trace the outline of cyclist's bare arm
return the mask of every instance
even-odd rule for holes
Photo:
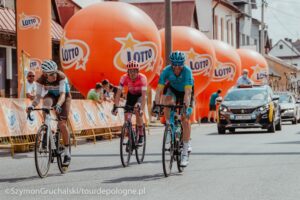
[[[164,85],[158,85],[158,86],[156,90],[155,103],[158,104],[160,103],[161,96],[164,88]]]
[[[191,87],[185,87],[184,103],[184,105],[187,107],[189,107],[191,101],[191,97],[192,89]]]
[[[142,93],[141,99],[142,97],[141,101],[142,99],[141,104],[141,110],[144,111],[145,110],[146,102],[146,91],[143,90]]]
[[[120,98],[122,93],[122,89],[120,88],[118,88],[118,90],[116,94],[116,96],[114,100],[114,103],[117,107],[119,104]]]
[[[60,81],[59,86],[60,95],[58,100],[57,103],[59,106],[62,106],[66,99],[66,92],[65,83],[65,79],[64,79]]]
[[[38,83],[37,84],[37,89],[35,98],[33,100],[32,104],[35,108],[39,103],[41,98],[42,98],[42,94],[43,86]]]

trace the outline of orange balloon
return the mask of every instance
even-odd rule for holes
[[[247,49],[238,49],[237,51],[240,57],[242,65],[242,70],[244,69],[248,69],[249,71],[249,76],[254,83],[255,84],[266,84],[268,81],[269,68],[267,63],[264,57],[259,53],[253,50]]]
[[[198,96],[197,101],[199,105],[200,112],[199,114],[201,118],[208,117],[210,96],[219,89],[223,90],[220,96],[224,96],[231,87],[235,85],[237,80],[241,74],[241,61],[236,49],[224,42],[216,40],[212,40],[212,43],[215,50],[216,60],[216,64],[214,68],[214,72],[211,81],[206,89]]]
[[[100,81],[107,78],[112,84],[118,84],[120,77],[127,71],[126,66],[127,62],[131,60],[137,60],[141,65],[141,73],[146,74],[149,84],[154,77],[156,73],[160,68],[161,43],[157,27],[150,17],[140,9],[130,4],[119,2],[101,2],[85,8],[76,13],[68,22],[65,28],[65,34],[61,41],[61,47],[60,51],[62,68],[74,86],[84,95]]]
[[[153,79],[149,84],[150,87],[154,90],[155,90],[158,84],[159,80],[160,74],[156,73],[154,78]]]
[[[202,33],[194,28],[182,26],[172,26],[172,37],[173,51],[178,50],[183,51],[186,55],[186,60],[185,64],[192,69],[195,82],[195,96],[202,92],[208,85],[211,79],[213,71],[212,69],[215,63],[215,56],[213,47],[211,41]],[[164,29],[159,31],[160,33],[162,45],[162,57],[164,60],[165,56],[164,46],[165,44],[165,33]],[[165,60],[163,65],[165,67]]]

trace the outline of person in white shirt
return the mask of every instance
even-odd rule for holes
[[[37,87],[35,81],[35,72],[33,71],[29,71],[27,74],[26,78],[27,80],[26,79],[25,94],[24,91],[24,85],[22,89],[21,96],[23,98],[27,98],[31,100],[33,100],[35,98],[36,94]]]
[[[253,84],[253,81],[248,77],[249,71],[246,69],[244,69],[242,73],[242,77],[241,75],[237,81],[237,86],[248,86]]]

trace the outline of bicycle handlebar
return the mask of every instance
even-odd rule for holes
[[[31,112],[34,111],[42,111],[46,113],[47,114],[49,114],[51,110],[54,110],[53,106],[52,108],[36,108],[29,110],[28,109],[27,118],[28,119],[31,121],[33,121],[33,120],[30,115]]]

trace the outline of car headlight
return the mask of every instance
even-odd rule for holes
[[[221,112],[229,112],[229,110],[226,106],[222,105],[221,105],[219,109]]]
[[[263,106],[262,106],[257,109],[259,112],[263,112],[268,110],[270,107],[270,106],[271,105],[267,104]]]

